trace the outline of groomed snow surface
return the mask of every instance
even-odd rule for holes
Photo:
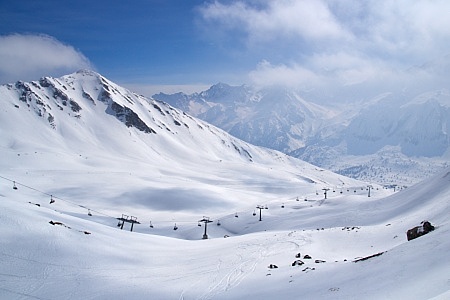
[[[0,90],[0,100],[4,100],[0,110],[0,299],[408,299],[450,299],[450,168],[412,187],[395,190],[372,184],[369,197],[366,183],[335,174],[273,151],[252,146],[231,137],[215,128],[156,102],[148,102],[103,80],[103,88],[111,90],[111,100],[95,101],[102,88],[96,75],[77,74],[90,82],[79,88],[72,77],[63,78],[68,96],[83,108],[75,117],[73,111],[60,104],[46,82],[29,86],[39,98],[19,98],[13,86]],[[145,133],[126,125],[107,110],[112,101],[131,107],[156,133]],[[427,219],[437,229],[412,241],[406,241],[406,231]],[[139,224],[125,223],[122,230],[117,226],[123,214],[135,217]],[[205,217],[211,220],[207,225],[208,239],[202,239],[206,225],[202,221]],[[54,118],[53,126],[48,119],[49,111]],[[81,97],[82,91],[93,97]],[[325,200],[323,189],[329,189]],[[63,85],[54,80],[54,87]]]

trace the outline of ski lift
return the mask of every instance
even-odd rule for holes
[[[178,228],[176,224],[176,222],[173,229],[173,230],[177,230]]]
[[[121,222],[119,221],[117,225],[117,227],[120,227],[121,226]]]
[[[268,209],[267,205],[266,204],[265,209]]]
[[[217,222],[217,226],[220,226],[221,224],[219,219]]]
[[[153,228],[152,222],[150,220],[150,226],[148,227]]]
[[[88,216],[92,216],[92,214],[89,208],[88,210]]]
[[[342,188],[340,191],[340,194],[343,194]]]
[[[296,201],[299,201],[299,198],[297,196]]]
[[[55,201],[52,197],[52,196],[51,194],[50,204],[54,203]]]
[[[17,188],[15,184],[15,181],[13,181],[13,189],[16,190],[17,190]]]
[[[238,217],[238,215],[236,211],[235,216],[237,219]]]
[[[199,221],[198,223],[198,227],[201,227],[201,225]]]
[[[316,195],[318,195],[318,191],[316,189]]]
[[[253,211],[253,216],[256,216],[256,211]]]
[[[282,208],[286,207],[284,205],[284,202],[281,206],[281,208]]]

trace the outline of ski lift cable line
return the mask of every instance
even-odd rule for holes
[[[4,179],[11,182],[18,186],[22,186],[22,187],[30,189],[34,191],[50,197],[52,198],[50,199],[62,201],[82,208],[94,213],[115,219],[117,219],[117,218],[109,215],[100,211],[90,208],[87,206],[80,204],[75,203],[71,201],[58,197],[53,194],[48,193],[27,185],[6,177],[0,175],[0,178]],[[183,224],[189,223],[196,224],[197,222],[198,221],[178,220],[154,220],[158,223],[172,223],[174,222]]]
[[[80,204],[58,197],[53,194],[48,193],[27,185],[6,177],[0,175],[0,178],[9,181],[17,186],[21,186],[42,194],[47,196],[54,200],[59,200],[84,209],[96,214],[105,216],[116,220],[117,218],[97,210],[90,208],[87,206]],[[196,224],[197,222],[198,221],[178,220],[154,220],[154,222],[161,223],[171,223],[175,222],[181,224],[185,223],[183,224],[189,223]]]
[[[61,198],[49,193],[42,191],[38,189],[6,177],[0,175],[0,178],[9,181],[15,185],[21,186],[42,194],[47,196],[54,200],[59,200],[84,209],[88,210],[89,212],[93,212],[99,215],[102,215],[113,219],[117,219],[117,218],[97,210],[91,208],[84,205],[73,202],[66,199]],[[196,221],[182,220],[160,220],[149,218],[151,221],[158,223],[173,223],[175,222],[179,224],[184,224],[188,223],[195,224],[198,222]],[[297,198],[294,197],[289,197],[288,199],[284,198],[268,199],[259,203],[261,205],[267,206],[267,204],[272,204],[275,202],[285,201],[289,201]],[[242,209],[235,210],[236,213],[245,213],[254,211],[254,207],[250,205]],[[221,219],[226,218],[226,216],[216,216],[216,219]],[[227,216],[231,218],[234,214],[234,213]]]
[[[92,209],[84,205],[78,204],[68,200],[58,197],[53,194],[48,193],[27,185],[11,179],[0,175],[0,178],[4,179],[13,183],[18,186],[21,186],[32,190],[47,196],[51,197],[51,199],[56,200],[62,201],[88,210],[88,211],[97,213],[97,214],[116,219],[116,218],[107,214],[94,209]]]
[[[52,196],[53,195],[39,190],[35,188],[28,186],[15,180],[10,179],[2,176],[0,174],[0,178],[1,178],[14,183],[17,185],[23,186],[24,187],[35,191],[46,195],[48,196]],[[52,197],[56,198],[55,196]],[[62,200],[61,198],[60,200]]]

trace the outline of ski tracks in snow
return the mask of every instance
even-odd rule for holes
[[[204,280],[206,281],[206,291],[197,298],[195,298],[201,300],[212,299],[219,294],[224,293],[236,287],[248,276],[255,272],[259,264],[267,264],[267,260],[278,255],[283,255],[287,252],[295,252],[300,246],[299,242],[302,243],[302,239],[297,239],[290,233],[288,234],[281,234],[263,239],[258,239],[251,243],[240,244],[230,255],[219,258],[214,272]],[[184,299],[185,290],[179,298]],[[192,285],[191,289],[197,288]]]
[[[239,285],[240,283],[246,276],[254,271],[258,263],[262,259],[263,255],[260,249],[254,252],[250,256],[237,253],[235,259],[229,264],[225,264],[222,260],[219,260],[217,267],[217,273],[215,277],[210,284],[206,293],[202,295],[199,299],[212,299],[216,295],[227,291],[235,286]],[[223,271],[225,271],[225,275],[222,275]],[[230,265],[230,267],[225,266]]]

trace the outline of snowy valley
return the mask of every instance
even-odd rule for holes
[[[369,180],[363,181],[340,175],[276,151],[255,146],[165,103],[132,93],[94,72],[80,71],[66,76],[0,86],[0,165],[0,219],[2,223],[0,251],[0,299],[7,299],[284,299],[448,299],[450,295],[450,222],[450,168],[445,168],[421,182],[408,187],[384,186]],[[407,242],[406,231],[425,220],[430,221],[437,229],[419,238]],[[311,113],[303,118],[313,120],[317,114],[333,115],[305,102]],[[250,112],[245,106],[241,108],[242,117]]]

